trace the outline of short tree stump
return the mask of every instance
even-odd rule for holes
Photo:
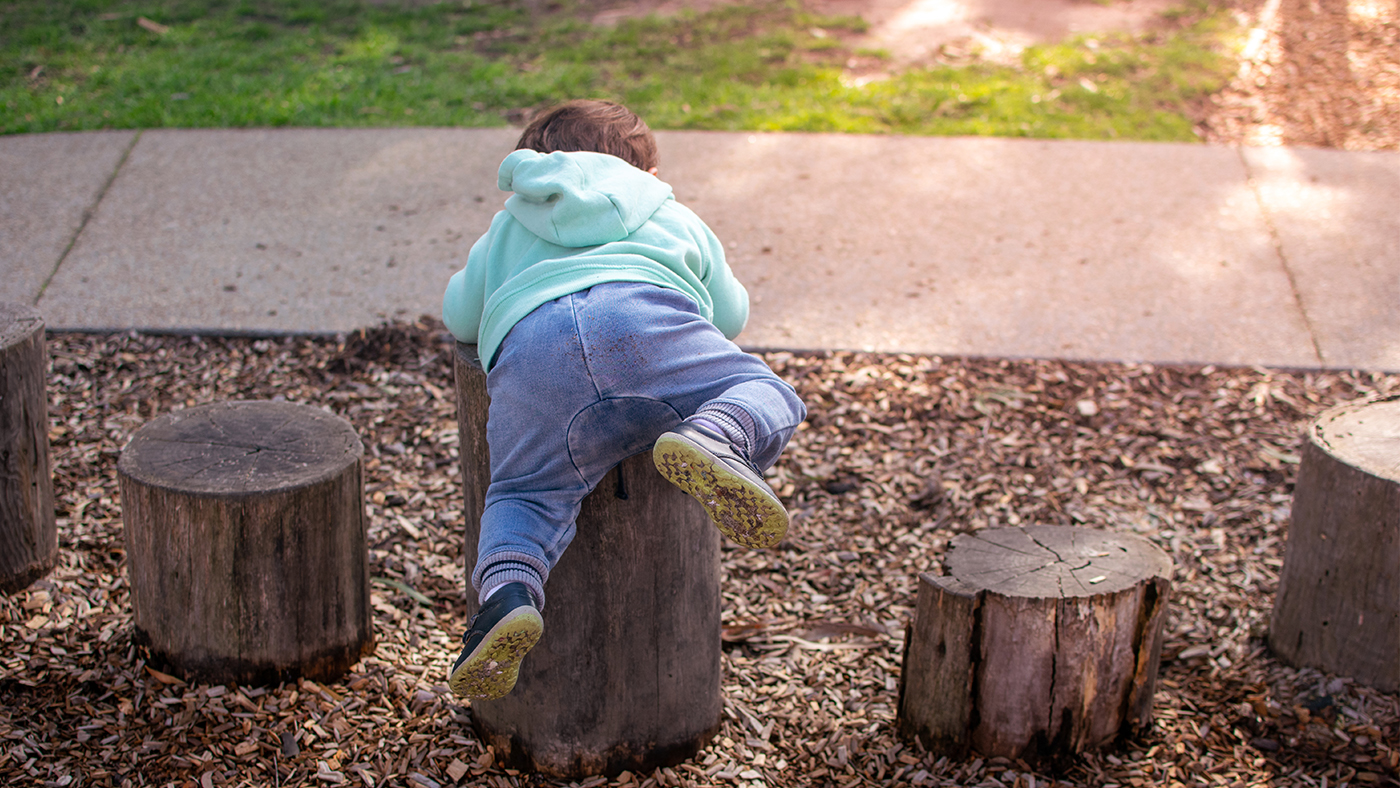
[[[149,649],[151,660],[180,675],[218,683],[272,683],[302,676],[322,681],[336,679],[373,648],[362,474],[363,446],[349,422],[314,407],[283,402],[243,401],[210,404],[165,414],[142,427],[123,450],[118,463],[136,642]]]
[[[957,536],[945,561],[948,576],[921,574],[915,616],[907,633],[898,715],[900,733],[937,752],[959,756],[972,749],[983,755],[1038,760],[1096,749],[1113,741],[1122,732],[1148,728],[1170,586],[1171,562],[1165,553],[1141,537],[1094,529],[1051,525],[987,529]]]
[[[1269,643],[1277,655],[1290,664],[1315,667],[1354,678],[1388,693],[1400,690],[1400,396],[1381,400],[1346,404],[1324,411],[1310,427],[1297,478],[1284,563],[1271,621]]]
[[[24,305],[0,302],[0,592],[11,593],[21,590],[51,570],[57,561],[58,545],[49,452],[46,382],[45,325],[38,311]]]
[[[719,730],[721,712],[719,534],[699,505],[657,473],[649,453],[631,457],[612,469],[583,503],[574,540],[548,580],[543,639],[524,659],[514,691],[497,701],[472,701],[472,722],[482,741],[491,745],[504,765],[569,779],[630,770],[644,772],[679,763],[699,751]],[[468,574],[475,563],[481,515],[490,474],[486,429],[489,399],[475,346],[458,344],[454,358],[464,492],[466,565]],[[475,610],[476,598],[469,590],[468,604]]]

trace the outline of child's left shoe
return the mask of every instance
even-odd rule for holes
[[[732,541],[745,547],[766,548],[776,546],[785,537],[789,523],[789,514],[770,486],[765,482],[761,471],[744,452],[722,435],[690,422],[682,422],[672,430],[660,436],[653,447],[653,460],[661,475],[701,503],[719,530]]]
[[[526,586],[521,583],[509,583],[493,594],[474,617],[463,639],[464,647],[450,674],[449,686],[455,694],[472,699],[495,700],[508,694],[516,684],[520,664],[526,654],[537,644],[543,633],[543,620]]]

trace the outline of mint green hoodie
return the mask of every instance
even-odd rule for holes
[[[549,153],[518,149],[505,158],[498,172],[499,189],[514,192],[470,252],[465,268],[450,279],[444,298],[443,321],[451,333],[461,342],[478,344],[481,358],[493,364],[499,346],[515,323],[544,303],[606,282],[641,282],[677,291],[694,301],[701,315],[730,339],[738,335],[748,317],[748,296],[727,265],[720,242],[695,214],[675,200],[670,185],[614,156],[590,152]]]

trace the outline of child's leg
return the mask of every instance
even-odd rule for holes
[[[574,536],[574,524],[582,499],[592,487],[571,461],[567,438],[569,425],[577,414],[597,399],[588,377],[580,341],[572,328],[571,312],[567,298],[543,305],[518,323],[508,338],[486,380],[490,403],[487,427],[491,474],[480,525],[477,562],[470,578],[483,604],[490,591],[507,582],[524,583],[540,608],[544,606],[544,585],[549,572]]]
[[[708,401],[684,422],[661,436],[655,443],[652,457],[661,475],[697,500],[726,538],[743,546],[757,548],[775,547],[786,536],[790,518],[785,507],[763,477],[763,471],[773,464],[793,432],[791,428],[773,429],[772,421],[783,425],[802,415],[802,405],[788,386],[759,377],[728,389],[719,397]]]
[[[592,486],[571,462],[566,432],[575,415],[597,399],[583,363],[582,346],[573,328],[571,311],[566,299],[542,306],[516,325],[486,381],[490,400],[487,429],[491,471],[478,542],[478,559],[471,577],[482,606],[463,637],[463,648],[448,677],[453,692],[474,699],[496,699],[514,689],[521,661],[543,634],[544,583],[572,536],[580,502]]]
[[[767,470],[776,462],[797,426],[806,417],[805,407],[791,386],[780,379],[764,365],[756,377],[726,389],[721,394],[707,401],[696,410],[692,418],[711,422],[717,425],[740,446],[760,469]]]
[[[655,453],[661,473],[703,503],[721,530],[734,541],[751,546],[769,546],[782,538],[787,526],[787,512],[762,479],[762,469],[772,466],[806,412],[792,387],[778,377],[758,358],[743,352],[700,316],[694,304],[678,293],[642,284],[613,284],[574,296],[587,363],[601,396],[612,402],[644,400],[666,402],[677,414],[670,423],[660,422],[653,436],[666,432]],[[719,435],[705,436],[676,426],[682,416],[719,427]],[[586,424],[581,420],[571,428],[571,443]],[[609,467],[626,454],[604,458]],[[682,447],[672,441],[677,438],[690,445]]]
[[[751,459],[763,469],[772,466],[807,411],[794,389],[758,358],[743,351],[700,315],[694,303],[679,293],[645,284],[617,283],[597,287],[574,296],[589,368],[601,397],[655,399],[671,405],[679,420],[696,415],[720,423],[727,433],[736,429]],[[661,424],[661,432],[674,424]]]

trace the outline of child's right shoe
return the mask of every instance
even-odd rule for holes
[[[699,501],[722,533],[732,541],[745,547],[766,548],[777,545],[786,535],[790,517],[770,486],[764,481],[762,473],[746,454],[724,436],[690,422],[683,422],[674,429],[661,435],[654,445],[653,460],[661,475]]]
[[[522,583],[508,583],[492,595],[473,618],[463,639],[464,647],[450,674],[449,685],[454,694],[473,699],[495,700],[508,694],[516,684],[520,664],[527,652],[537,644],[543,633],[543,620],[526,586]]]

